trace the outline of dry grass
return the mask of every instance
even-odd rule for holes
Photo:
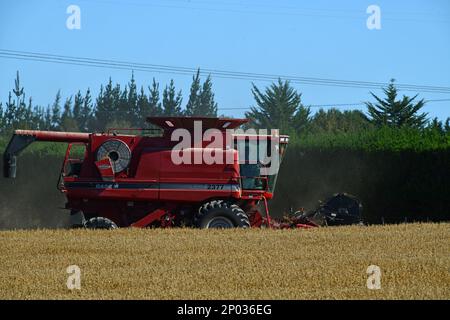
[[[450,299],[450,224],[411,224],[391,226],[325,228],[310,230],[193,230],[183,229],[149,230],[125,229],[114,231],[60,230],[11,231],[0,232],[0,299],[70,299],[74,298],[121,299],[293,299]],[[366,286],[366,268],[372,264],[380,266],[382,273],[382,290],[368,290]],[[66,266],[77,264],[82,271],[81,290],[69,291],[66,286]]]

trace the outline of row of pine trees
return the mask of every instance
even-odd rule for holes
[[[113,84],[111,77],[105,86],[101,86],[97,97],[93,98],[89,87],[83,94],[80,90],[74,95],[67,98],[63,101],[60,90],[56,95],[53,103],[45,107],[33,104],[32,97],[27,98],[23,87],[21,86],[19,72],[17,72],[14,89],[10,92],[4,108],[0,102],[0,131],[6,131],[17,128],[45,130],[78,131],[86,132],[93,131],[101,131],[109,127],[124,127],[143,128],[147,125],[145,119],[149,116],[202,116],[213,117],[217,116],[217,106],[212,89],[212,82],[209,76],[202,82],[200,75],[200,70],[193,76],[189,99],[184,109],[182,105],[182,91],[176,89],[173,79],[161,92],[159,83],[154,79],[151,85],[146,88],[142,86],[138,89],[133,73],[128,84],[124,88],[119,84]]]
[[[214,117],[218,116],[218,106],[215,100],[210,75],[202,82],[199,70],[193,76],[187,103],[183,106],[182,92],[176,88],[173,80],[161,90],[159,83],[154,79],[150,86],[138,88],[133,73],[128,85],[113,84],[111,77],[105,86],[101,86],[97,97],[92,97],[90,89],[83,93],[79,91],[74,95],[63,100],[59,90],[53,103],[45,107],[33,104],[32,97],[28,98],[20,82],[19,71],[16,77],[14,87],[3,107],[0,102],[0,133],[8,133],[13,129],[27,129],[73,131],[89,132],[94,131],[102,131],[108,128],[143,128],[147,127],[146,116],[193,116]],[[355,132],[379,127],[412,128],[419,130],[432,129],[444,134],[450,134],[450,118],[443,122],[436,118],[431,120],[422,110],[426,103],[425,99],[417,100],[417,95],[400,97],[394,79],[384,90],[385,97],[380,97],[370,93],[375,102],[366,102],[366,112],[359,110],[351,110],[341,111],[335,108],[325,110],[321,109],[313,114],[311,108],[303,104],[301,94],[288,82],[280,79],[262,90],[253,84],[252,91],[255,102],[245,116],[251,119],[252,127],[268,129],[275,128],[284,133],[296,136],[301,134]]]

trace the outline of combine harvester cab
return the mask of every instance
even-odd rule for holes
[[[264,135],[230,132],[245,123],[247,119],[166,117],[149,117],[147,121],[159,129],[111,129],[104,133],[78,133],[24,130],[16,130],[4,154],[4,177],[15,178],[17,157],[21,151],[34,141],[67,142],[68,146],[62,167],[58,188],[67,198],[66,207],[74,217],[80,217],[79,225],[90,228],[151,227],[192,226],[202,228],[219,228],[272,226],[267,203],[273,196],[278,170],[268,170],[273,160],[263,164],[257,159],[246,160],[252,147],[271,155],[272,160],[275,151],[279,165],[288,143],[288,137],[270,134]],[[140,130],[141,134],[129,134]]]

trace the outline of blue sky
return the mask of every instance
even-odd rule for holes
[[[395,1],[336,1],[250,0],[246,1],[228,0],[70,0],[0,0],[0,49],[4,49],[188,67],[336,79],[387,82],[393,77],[400,83],[450,87],[450,4],[449,0]],[[46,105],[52,102],[57,91],[61,89],[63,97],[72,96],[79,88],[83,91],[90,87],[95,97],[100,86],[111,76],[114,82],[127,84],[132,71],[76,66],[0,58],[0,101],[4,102],[13,86],[16,70],[20,71],[22,84],[37,104]],[[251,80],[222,79],[213,77],[214,89],[219,108],[243,108],[239,110],[219,110],[222,115],[243,116],[246,108],[252,105]],[[332,87],[295,84],[306,105],[356,103],[370,99],[369,89]],[[135,75],[138,85],[148,86],[154,76],[164,86],[173,78],[177,87],[183,91],[185,105],[192,76],[135,71]],[[67,8],[72,3],[81,8],[81,30],[70,30],[66,28]],[[366,28],[367,7],[374,4],[381,8],[381,30],[370,30]],[[450,101],[429,103],[425,109],[433,117],[444,119],[450,115]],[[428,99],[450,99],[450,94],[421,93],[420,97]],[[255,85],[262,87],[270,83],[256,80]]]

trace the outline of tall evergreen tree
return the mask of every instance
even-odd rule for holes
[[[80,89],[75,96],[74,98],[73,113],[73,118],[76,124],[77,129],[79,130],[83,127],[82,111],[84,100],[84,99],[80,91]]]
[[[149,99],[149,107],[148,114],[151,116],[159,116],[163,114],[162,105],[161,107],[159,88],[159,83],[156,82],[155,78],[153,78],[152,86],[148,88],[150,92]]]
[[[119,89],[119,96],[120,94],[120,88],[117,88],[118,84],[114,89],[113,87],[112,80],[113,79],[109,78],[109,82],[105,87],[101,86],[99,95],[96,100],[96,108],[95,112],[96,124],[96,130],[105,130],[107,124],[112,122],[115,118],[118,113],[118,96],[117,92]]]
[[[80,117],[79,126],[80,131],[86,132],[91,130],[92,128],[93,130],[93,121],[94,123],[93,114],[92,100],[91,96],[90,89],[88,88],[85,95],[83,99],[83,105],[81,109]]]
[[[270,129],[279,129],[281,133],[290,133],[297,129],[298,130],[304,127],[309,122],[310,109],[302,105],[301,100],[301,95],[290,85],[289,81],[282,81],[280,78],[277,83],[273,83],[262,92],[253,83],[252,92],[257,106],[252,106],[250,112],[246,112],[246,116],[252,120],[252,125],[257,128]]]
[[[134,77],[134,73],[132,73],[132,76],[128,86],[127,109],[126,112],[128,120],[130,123],[132,127],[139,127],[141,123],[141,121],[140,116],[141,116],[138,104],[137,105],[138,97],[137,88],[136,83]]]
[[[190,92],[189,100],[186,106],[185,114],[188,116],[194,116],[217,117],[217,104],[214,100],[214,94],[212,91],[212,81],[209,75],[203,84],[201,84],[200,73],[200,69],[198,69],[197,73],[193,76],[193,80],[191,85]]]
[[[117,83],[113,89],[111,99],[111,116],[112,122],[123,121],[127,122],[128,121],[127,114],[127,102],[126,104],[127,97],[127,93],[126,86],[124,92],[122,92],[120,84]]]
[[[62,117],[61,115],[62,120],[66,119],[67,118],[72,118],[73,116],[71,104],[72,104],[72,97],[70,97],[66,99],[64,104],[63,107]]]
[[[96,99],[96,101],[94,107],[94,115],[95,121],[94,128],[97,130],[104,127],[105,122],[106,118],[103,114],[105,113],[104,92],[104,88],[102,84],[100,87],[99,93]]]
[[[17,128],[28,128],[26,127],[27,119],[27,115],[28,111],[27,106],[25,102],[25,93],[22,93],[22,99],[18,98],[17,101],[16,112],[15,119],[16,119],[14,127]]]
[[[425,106],[425,100],[423,99],[414,104],[413,101],[417,98],[418,94],[412,97],[404,96],[402,98],[397,100],[398,91],[394,83],[395,79],[392,79],[390,84],[383,91],[386,96],[384,100],[371,92],[372,97],[377,101],[376,103],[366,102],[369,121],[377,126],[384,126],[384,125],[396,127],[400,127],[404,126],[408,127],[423,128],[427,121],[427,113],[418,113]]]
[[[61,95],[60,90],[58,90],[54,102],[52,106],[52,116],[51,125],[52,129],[54,129],[59,130],[61,127],[61,106],[60,108]]]
[[[145,127],[146,121],[146,117],[149,116],[149,111],[150,107],[148,98],[146,94],[145,93],[143,86],[141,86],[141,88],[138,97],[137,95],[137,100],[136,104],[137,108],[137,122],[133,125],[141,128]]]
[[[67,98],[64,104],[63,111],[61,118],[61,126],[62,130],[67,131],[78,131],[78,128],[75,120],[73,115],[72,106],[72,97],[68,97],[70,98]]]
[[[181,116],[183,113],[181,109],[182,97],[181,89],[177,94],[175,88],[173,79],[172,79],[169,86],[166,86],[163,92],[163,114],[167,116]]]
[[[45,123],[45,111],[43,107],[36,105],[33,110],[32,113],[32,121],[31,119],[32,126],[34,129],[41,130],[46,130]]]
[[[51,130],[52,128],[52,110],[50,106],[51,105],[47,105],[47,107],[45,111],[44,120],[44,129],[47,130]]]
[[[190,90],[190,94],[188,102],[186,106],[185,114],[188,116],[194,116],[198,115],[199,111],[200,100],[199,98],[201,89],[200,76],[200,69],[198,69],[196,74],[193,77],[193,78]]]
[[[3,133],[6,128],[6,124],[5,120],[4,115],[2,104],[0,101],[0,133]]]
[[[214,99],[214,94],[212,91],[212,81],[210,76],[208,76],[206,80],[203,84],[201,91],[199,95],[199,111],[197,115],[201,116],[210,117],[217,117],[217,108],[218,110],[217,104]]]
[[[444,127],[444,131],[445,129],[446,134],[450,134],[450,117],[448,117],[445,122]]]
[[[20,80],[19,73],[17,70],[16,77],[13,92],[15,96],[14,100],[10,91],[8,97],[8,101],[6,104],[5,116],[5,121],[7,126],[13,128],[17,128],[24,125],[26,121],[27,108],[25,102],[25,97],[24,88],[20,84]]]
[[[23,111],[21,107],[24,105],[24,101],[25,97],[24,88],[20,86],[19,70],[16,74],[15,85],[15,89],[14,87],[13,92],[15,95],[17,100],[16,105],[16,112],[17,112],[16,116],[21,120],[23,119],[21,119],[23,112]],[[22,96],[22,100],[21,98]]]
[[[24,120],[22,125],[21,126],[22,128],[29,129],[37,129],[38,123],[33,120],[35,120],[33,110],[33,106],[32,97],[29,97],[27,107],[24,108]]]
[[[118,103],[118,113],[117,111],[114,118],[115,120],[114,124],[122,123],[126,123],[128,127],[129,126],[131,125],[131,119],[128,100],[128,87],[125,87],[123,91],[120,94],[119,100]]]
[[[14,125],[16,121],[16,113],[17,115],[16,108],[16,103],[13,101],[11,92],[9,92],[8,97],[8,102],[6,103],[5,120],[6,126],[10,127]]]

